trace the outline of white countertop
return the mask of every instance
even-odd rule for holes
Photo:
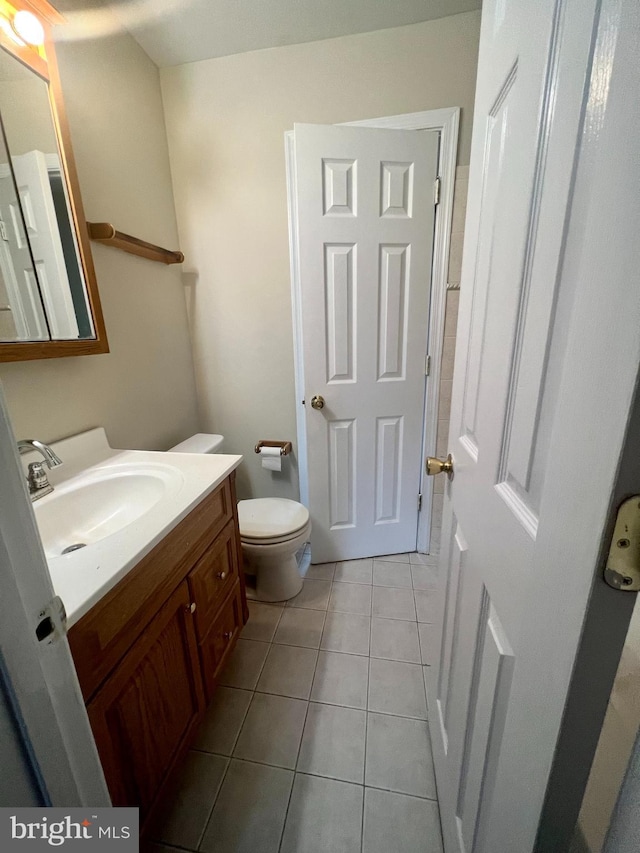
[[[223,454],[210,455],[146,451],[116,450],[110,448],[103,429],[99,428],[50,445],[65,463],[49,473],[49,481],[63,490],[86,477],[98,477],[102,474],[125,469],[133,464],[160,471],[171,469],[172,484],[160,501],[133,522],[97,542],[65,555],[49,557],[47,561],[55,591],[62,599],[66,609],[69,628],[76,622],[113,587],[239,465],[243,457],[239,455]],[[29,454],[23,458],[25,464],[41,457],[36,454]],[[55,497],[55,488],[53,494],[39,500],[34,507]],[[177,469],[181,476],[174,475]]]

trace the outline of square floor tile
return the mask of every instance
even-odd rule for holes
[[[268,643],[247,640],[240,638],[238,642],[222,672],[219,681],[220,685],[235,687],[250,690],[254,689],[270,647]]]
[[[411,572],[413,588],[419,590],[436,589],[439,583],[438,570],[438,566],[429,566],[411,565]]]
[[[321,651],[319,655],[311,695],[313,701],[364,709],[367,707],[368,659],[364,657],[338,653]]]
[[[377,560],[387,562],[392,562],[409,563],[410,561],[408,553],[401,553],[399,554],[383,555],[376,558]]]
[[[234,757],[287,768],[294,769],[296,762],[307,709],[307,702],[300,700],[266,694],[256,693],[250,707],[234,751]]]
[[[372,570],[373,560],[369,558],[346,561],[336,563],[336,567],[333,581],[353,583],[372,584]]]
[[[300,774],[296,775],[280,853],[360,853],[361,847],[363,787],[345,782]],[[394,847],[389,847],[386,853]]]
[[[367,616],[363,616],[350,613],[328,612],[326,618],[320,646],[323,650],[363,655],[369,655],[369,643],[371,619]]]
[[[371,658],[370,663],[368,706],[369,711],[426,719],[426,701],[422,667],[415,664]]]
[[[438,589],[417,590],[414,590],[415,603],[418,622],[429,623],[435,623],[437,620],[437,615]]]
[[[366,711],[330,705],[310,703],[297,765],[297,771],[359,783],[363,782],[365,747]]]
[[[335,611],[369,616],[371,612],[371,602],[372,590],[371,586],[353,583],[338,583],[334,582],[332,586],[331,594],[328,607],[329,611]]]
[[[241,761],[233,759],[229,767],[199,849],[205,853],[278,853],[284,823],[294,776],[292,771]]]
[[[366,766],[365,785],[407,794],[434,799],[437,797],[430,740],[426,721],[369,713],[367,725]]]
[[[442,853],[443,848],[441,835],[438,807],[436,802],[395,793],[366,788],[364,818],[363,853]]]
[[[438,555],[418,553],[419,552],[409,553],[409,560],[412,565],[438,565]]]
[[[331,562],[313,565],[310,565],[306,571],[305,578],[312,579],[333,580],[336,565],[335,562]]]
[[[312,648],[319,648],[325,619],[326,612],[299,608],[286,608],[281,618],[273,642],[279,644]]]
[[[227,755],[231,754],[251,700],[253,694],[249,691],[220,686],[216,690],[212,701],[206,713],[194,745],[194,749]]]
[[[172,779],[159,812],[161,819],[151,833],[152,839],[168,844],[193,850],[197,849],[218,793],[229,759],[221,756],[198,752],[189,752],[185,761]]]
[[[246,639],[270,642],[274,634],[279,620],[284,609],[282,605],[276,605],[255,601],[248,602],[249,612],[249,619],[242,631],[241,638]]]
[[[385,562],[375,560],[373,567],[373,584],[377,586],[403,588],[412,588],[412,583],[410,565],[401,563]]]
[[[438,626],[434,624],[418,623],[419,638],[420,642],[422,663],[428,665],[434,665],[438,647]]]
[[[256,688],[259,692],[276,694],[301,699],[309,699],[315,668],[317,656],[317,651],[313,649],[282,645],[272,645],[266,660]]]
[[[311,578],[303,580],[303,589],[293,598],[286,603],[288,607],[322,610],[326,610],[331,590],[331,581]]]
[[[416,616],[413,591],[409,589],[402,589],[379,587],[373,587],[373,596],[372,615],[375,617],[416,621]]]
[[[372,619],[371,636],[371,657],[381,658],[416,663],[421,663],[420,649],[417,626],[415,622],[376,618]]]

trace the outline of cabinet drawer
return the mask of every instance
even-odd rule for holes
[[[192,598],[196,603],[196,628],[199,639],[203,639],[209,631],[217,611],[239,578],[239,564],[234,523],[230,521],[216,540],[188,576]]]
[[[224,603],[209,632],[200,645],[200,649],[203,674],[207,699],[211,699],[219,673],[227,658],[234,646],[244,623],[241,590],[238,582],[229,597]]]

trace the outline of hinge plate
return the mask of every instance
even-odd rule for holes
[[[418,512],[420,512],[422,507],[422,493],[419,493],[418,496]]]
[[[640,495],[636,495],[623,502],[619,508],[608,557],[604,574],[604,578],[607,584],[616,590],[634,592],[640,590]]]
[[[431,356],[426,354],[425,359],[425,375],[428,376],[430,375],[431,361]]]
[[[437,177],[434,184],[434,205],[438,205],[440,201],[441,181],[441,177]]]
[[[47,644],[51,644],[65,635],[67,630],[67,616],[65,607],[63,601],[59,596],[55,596],[37,615],[38,622],[36,626],[36,636],[39,642]]]

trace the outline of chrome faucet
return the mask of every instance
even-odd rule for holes
[[[28,465],[27,481],[29,494],[32,502],[52,492],[54,487],[49,483],[47,475],[42,462],[33,462]],[[16,442],[20,455],[36,450],[41,454],[47,467],[51,469],[59,466],[64,463],[49,446],[37,440],[29,439]]]

